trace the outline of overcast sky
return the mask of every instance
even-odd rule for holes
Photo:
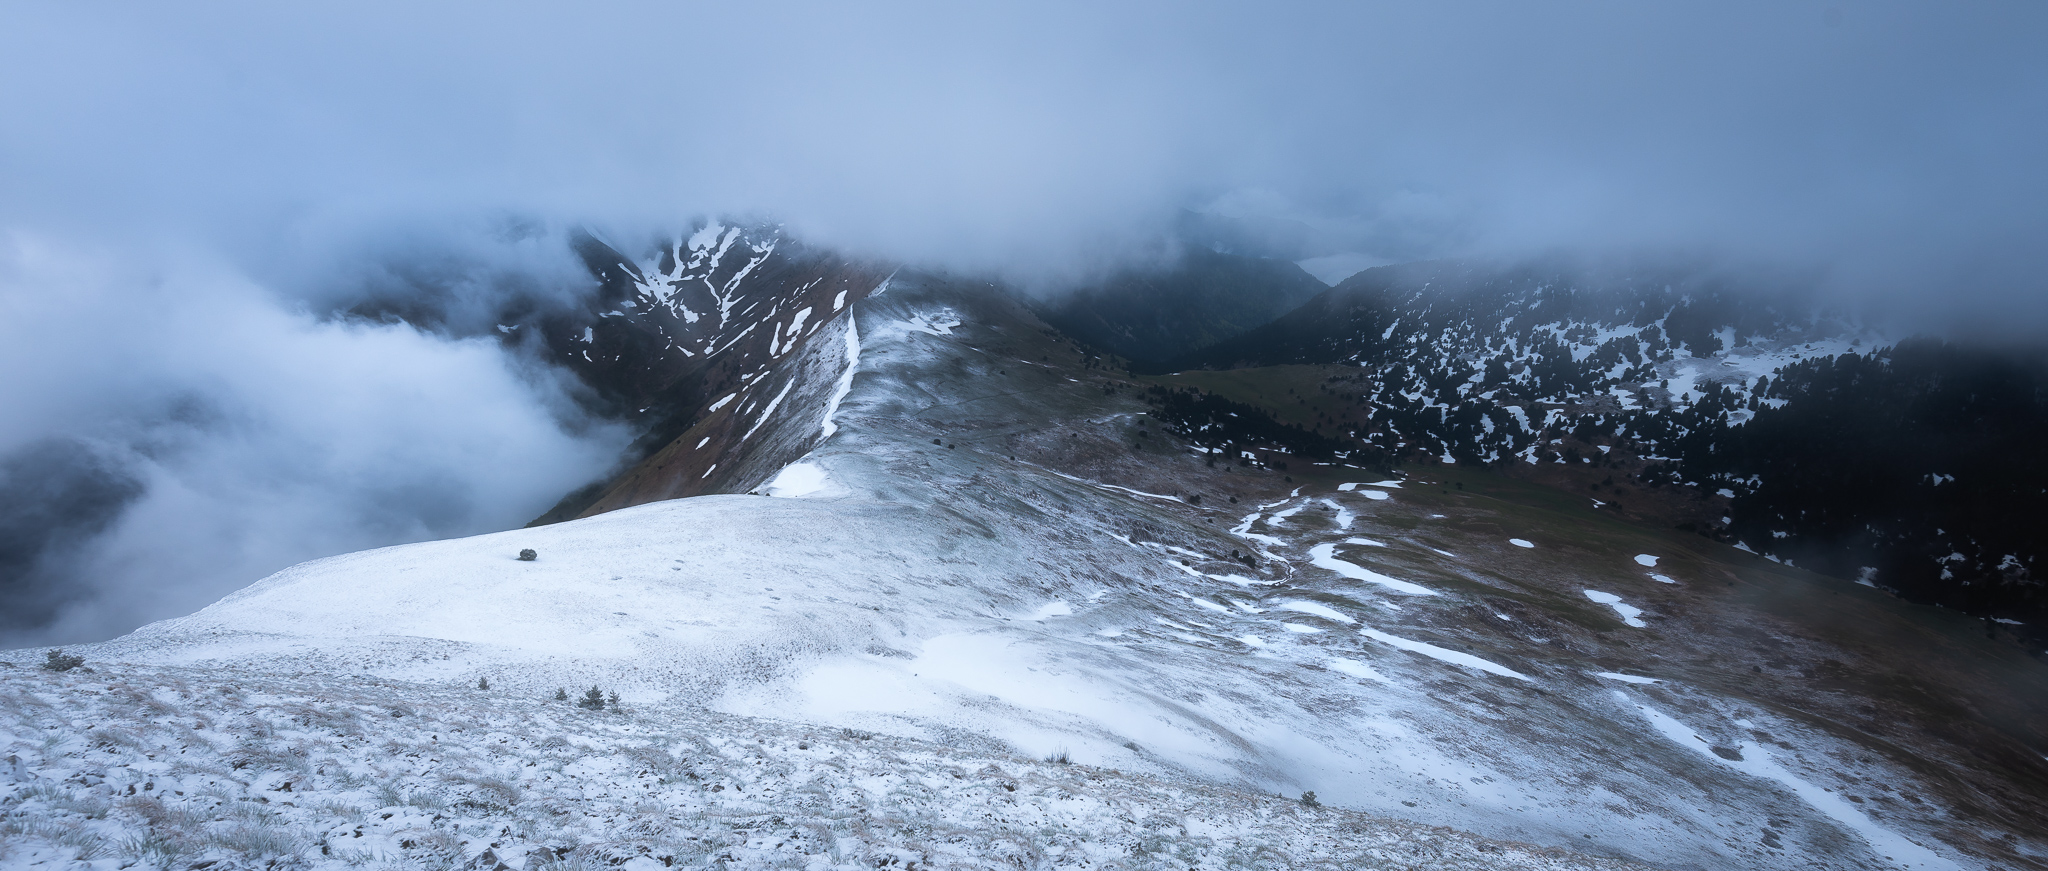
[[[322,321],[318,305],[382,258],[449,249],[458,264],[568,276],[562,252],[488,230],[509,218],[631,235],[710,213],[773,215],[810,240],[878,256],[1054,280],[1144,255],[1182,208],[1306,220],[1378,260],[1571,250],[1703,253],[1817,270],[1835,289],[1935,326],[2035,334],[2048,324],[2048,49],[2048,5],[2037,3],[1147,3],[909,4],[16,2],[0,0],[0,402],[0,457],[52,439],[84,440],[112,470],[154,483],[102,540],[130,536],[132,551],[162,553],[191,522],[178,603],[77,617],[85,634],[207,600],[293,558],[373,543],[503,527],[603,469],[621,436],[574,415],[558,384],[490,347]],[[288,522],[248,508],[318,492],[338,507]],[[441,480],[459,503],[418,509],[398,492],[418,480]],[[485,451],[463,440],[477,418],[501,420],[507,436]],[[265,465],[308,454],[326,463],[282,477]],[[397,449],[423,438],[470,446],[439,453]],[[523,485],[503,481],[506,466],[531,471]]]
[[[1002,266],[1111,257],[1188,204],[1289,213],[1346,228],[1386,257],[1509,252],[1554,246],[1675,246],[1823,262],[1873,291],[2010,301],[2039,295],[2047,246],[2048,7],[2038,3],[1249,3],[799,4],[350,2],[345,4],[8,2],[0,38],[0,221],[17,228],[79,234],[168,233],[230,252],[240,264],[283,258],[395,221],[459,220],[486,210],[631,225],[720,210],[775,214],[817,239],[894,256]]]

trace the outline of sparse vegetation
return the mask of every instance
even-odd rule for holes
[[[839,740],[805,725],[753,720],[682,707],[578,723],[576,743],[561,740],[568,713],[535,700],[476,695],[465,687],[437,688],[238,672],[229,679],[248,690],[238,724],[189,728],[209,699],[179,689],[224,678],[220,672],[144,667],[135,670],[169,702],[165,711],[143,711],[119,696],[33,671],[14,672],[0,687],[0,732],[47,735],[47,742],[12,747],[27,775],[0,764],[0,847],[12,867],[98,861],[180,870],[202,867],[344,869],[356,866],[510,868],[497,857],[524,857],[526,869],[614,868],[636,859],[672,866],[1016,868],[1019,844],[1091,867],[1127,865],[1126,843],[1174,864],[1140,861],[1131,867],[1258,866],[1313,868],[1623,869],[1626,863],[1554,853],[1341,810],[1273,820],[1267,798],[1221,788],[1070,768],[1063,751],[1041,761],[848,731]],[[299,712],[314,705],[364,713],[346,735],[302,723]],[[1201,829],[1200,837],[1138,823],[1167,815]],[[89,736],[110,726],[135,734],[135,743],[94,744]],[[267,765],[294,758],[310,769],[281,781]],[[936,774],[922,792],[906,792],[899,785],[911,771]],[[233,739],[257,721],[269,725],[262,742]],[[1103,843],[1116,850],[1112,863],[1089,859]],[[618,760],[622,765],[585,771],[584,760]],[[101,794],[131,787],[136,794],[111,802]],[[167,773],[149,760],[176,759]]]
[[[53,649],[46,652],[46,659],[41,667],[46,671],[57,672],[67,672],[82,666],[85,661],[83,657],[67,653],[60,649]]]

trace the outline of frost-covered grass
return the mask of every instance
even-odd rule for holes
[[[1166,781],[1049,759],[982,753],[868,733],[732,716],[681,706],[595,711],[552,700],[366,679],[121,666],[90,673],[53,674],[21,668],[0,669],[0,867],[443,868],[471,862],[485,851],[523,871],[604,867],[971,868],[1626,868],[1634,865],[1508,843],[1274,797]]]

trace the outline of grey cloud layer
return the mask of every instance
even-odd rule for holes
[[[20,236],[0,240],[0,436],[0,645],[106,638],[151,620],[184,614],[293,562],[340,552],[518,526],[614,463],[627,434],[581,416],[559,375],[526,366],[487,340],[450,341],[403,326],[320,320],[214,264],[169,256],[140,268],[122,262],[145,251],[64,249]]]
[[[510,282],[573,293],[579,280],[564,253],[504,227],[590,224],[625,239],[704,213],[774,215],[803,237],[872,254],[1049,282],[1150,255],[1182,206],[1301,219],[1381,260],[1570,249],[1700,253],[1800,267],[1919,323],[2036,332],[2047,322],[2047,216],[2048,8],[2037,4],[1776,3],[1030,4],[37,3],[0,1],[0,303],[3,307],[0,452],[55,438],[87,439],[148,487],[73,573],[118,578],[124,610],[74,614],[86,634],[177,611],[287,560],[375,543],[509,525],[605,465],[618,437],[569,410],[561,387],[493,347],[322,321],[317,313],[369,285],[437,287],[455,309]],[[165,408],[212,409],[190,420]]]
[[[322,6],[15,5],[5,46],[5,217],[15,222],[195,227],[218,243],[272,251],[285,231],[317,239],[400,215],[446,215],[488,209],[630,224],[713,210],[776,214],[823,241],[978,267],[1104,259],[1161,228],[1177,207],[1244,190],[1269,192],[1304,215],[1351,226],[1390,257],[1512,252],[1554,246],[1674,246],[1837,263],[1845,281],[1890,291],[1962,287],[2002,302],[2037,288],[2048,174],[2034,155],[2048,124],[2048,13],[2036,4],[1291,4],[779,5],[766,11],[683,4],[369,4]]]

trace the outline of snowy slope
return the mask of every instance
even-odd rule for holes
[[[474,688],[433,688],[374,680],[286,677],[259,672],[125,667],[116,675],[14,673],[0,688],[0,739],[17,749],[0,769],[0,866],[101,868],[458,867],[535,871],[589,867],[856,868],[1230,868],[1615,869],[1637,866],[1223,789],[860,732],[721,715],[701,708],[667,705],[588,710],[571,703]]]
[[[522,699],[595,683],[620,691],[630,706],[692,704],[731,714],[1040,757],[1063,750],[1085,765],[1291,796],[1314,790],[1324,804],[1501,838],[1603,853],[1671,867],[1981,868],[2042,849],[1938,808],[1944,786],[1893,753],[1719,678],[1716,643],[1707,557],[1670,551],[1655,577],[1635,559],[1657,539],[1618,539],[1612,552],[1556,545],[1580,520],[1503,531],[1501,518],[1443,507],[1419,491],[1330,469],[1295,484],[1271,474],[1207,470],[1191,452],[1138,452],[1145,410],[1115,379],[1071,365],[1080,358],[1012,301],[937,277],[903,273],[853,308],[853,320],[796,388],[758,387],[740,439],[817,446],[797,462],[746,486],[788,496],[717,495],[648,504],[545,527],[333,557],[286,570],[204,610],[83,651],[93,662],[376,677],[452,687],[488,681]]]

